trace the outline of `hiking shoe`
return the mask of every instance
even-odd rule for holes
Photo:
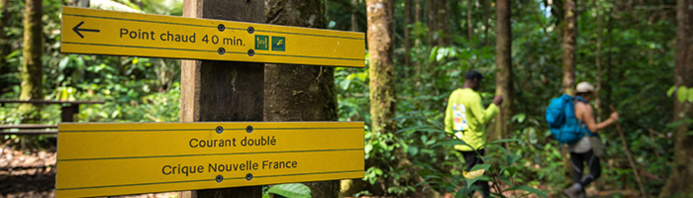
[[[582,192],[582,188],[578,185],[574,185],[568,188],[563,191],[564,195],[565,195],[570,198],[579,198],[585,195]]]

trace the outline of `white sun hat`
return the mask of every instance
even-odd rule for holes
[[[588,82],[580,82],[576,87],[576,92],[581,93],[594,92],[594,86]]]

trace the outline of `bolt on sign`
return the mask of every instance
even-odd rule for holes
[[[122,124],[106,123],[59,123],[56,193],[57,197],[86,197],[217,188],[353,178],[362,178],[364,174],[364,122],[199,122],[197,123],[132,123]]]
[[[294,64],[359,67],[365,67],[365,37],[364,33],[295,27],[239,22],[145,14],[98,10],[72,7],[63,7],[61,52],[67,53],[137,56],[189,59]]]

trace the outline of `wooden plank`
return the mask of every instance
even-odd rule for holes
[[[46,129],[48,128],[53,129],[57,129],[58,127],[58,125],[54,125],[36,124],[21,124],[19,125],[0,125],[0,129]]]
[[[201,122],[194,123],[64,124],[59,125],[58,152],[57,195],[70,197],[101,196],[184,190],[188,190],[298,182],[356,178],[362,178],[364,173],[363,132],[364,122]]]
[[[120,12],[68,7],[63,7],[62,36],[61,52],[66,53],[118,55],[207,60],[238,61],[254,62],[359,67],[365,67],[365,37],[363,33],[327,30],[218,20],[189,18],[146,14]]]
[[[105,102],[103,101],[67,101],[47,100],[39,100],[35,99],[29,100],[12,100],[0,99],[0,103],[2,104],[7,103],[23,103],[44,104],[105,104]]]
[[[59,131],[51,130],[20,130],[18,131],[0,131],[0,135],[36,135],[53,134],[57,134],[58,132]]]
[[[181,89],[181,112],[180,121],[185,122],[220,121],[262,121],[263,101],[264,64],[260,63],[182,60]],[[217,0],[184,0],[183,14],[185,17],[240,21],[256,23],[265,22],[264,1],[239,1]],[[193,197],[197,198],[216,197],[262,197],[262,186],[246,186],[242,187],[208,190],[189,191],[181,193],[181,198]]]

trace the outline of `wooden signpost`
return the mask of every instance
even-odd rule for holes
[[[363,147],[363,122],[203,122],[201,123],[148,123],[102,124],[97,123],[81,124],[60,124],[58,140],[59,149],[57,163],[58,169],[56,191],[58,197],[84,197],[214,188],[243,186],[363,177],[364,172]]]
[[[62,53],[117,55],[208,60],[241,61],[267,63],[322,65],[356,67],[364,67],[365,35],[361,33],[304,28],[250,23],[144,14],[109,11],[69,7],[63,7],[62,32]]]
[[[56,195],[62,197],[106,196],[168,191],[194,190],[265,185],[270,184],[360,178],[364,176],[363,122],[182,122],[178,123],[63,123],[59,125]],[[205,60],[333,66],[364,67],[365,42],[363,33],[347,32],[195,18],[190,18],[63,7],[62,53],[138,56]],[[258,120],[257,97],[261,104],[263,91],[253,87],[240,86],[251,80],[263,82],[263,78],[249,78],[259,75],[253,68],[244,80],[231,79],[232,85],[225,84],[229,73],[240,73],[237,66],[226,66],[213,63],[189,66],[183,63],[184,79],[188,70],[192,72],[224,70],[210,84],[204,79],[190,81],[205,85],[191,84],[186,86],[197,89],[201,87],[219,89],[214,97],[197,90],[182,90],[182,96],[189,93],[197,94],[194,101],[203,104],[213,103],[222,106],[200,108],[182,98],[181,120],[188,121],[232,120]],[[250,101],[255,106],[229,113],[226,107],[242,105],[237,100]],[[233,94],[227,97],[229,87],[254,97],[244,97]],[[256,196],[256,190],[249,194],[235,194],[239,196]],[[194,112],[193,117],[182,112]],[[249,89],[260,93],[247,93]],[[259,65],[246,65],[255,68]]]

